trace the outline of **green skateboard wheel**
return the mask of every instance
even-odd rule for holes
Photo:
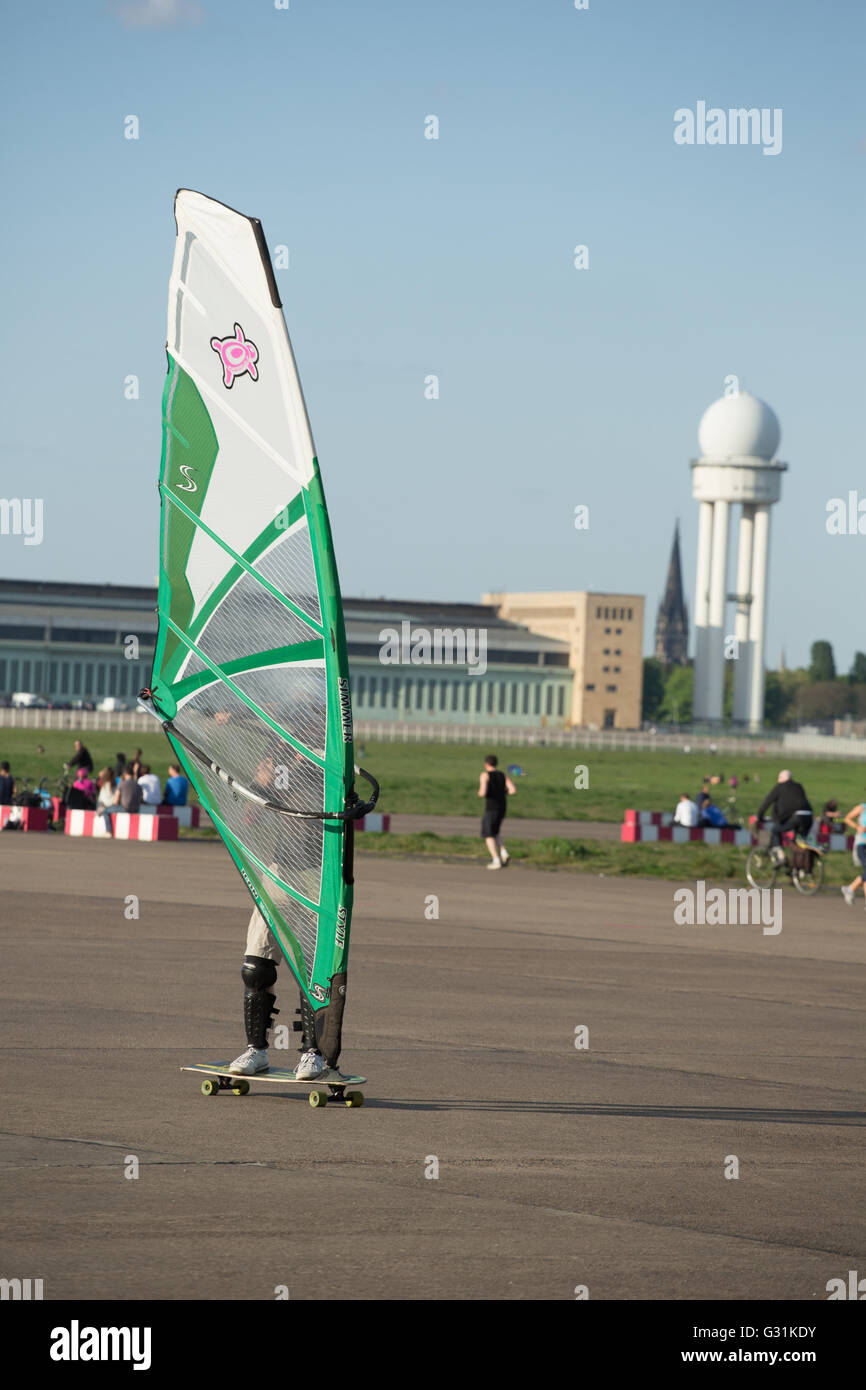
[[[362,1106],[364,1102],[364,1098],[363,1093],[356,1091],[349,1091],[345,1093],[344,1099],[346,1106],[352,1108],[356,1108]]]
[[[217,1080],[209,1079],[202,1082],[201,1087],[202,1094],[209,1096],[217,1094],[219,1089],[219,1084]]]
[[[232,1088],[234,1094],[240,1096],[244,1096],[248,1094],[250,1089],[250,1085],[248,1081],[244,1080],[239,1080]]]
[[[323,1106],[327,1103],[327,1094],[322,1091],[311,1091],[309,1098],[309,1103],[313,1108],[317,1108]]]

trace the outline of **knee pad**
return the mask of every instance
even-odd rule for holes
[[[277,979],[277,969],[275,963],[270,959],[249,955],[244,957],[242,969],[242,979],[247,991],[266,990],[275,984]]]

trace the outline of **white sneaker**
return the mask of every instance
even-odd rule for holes
[[[235,1061],[230,1064],[229,1070],[232,1074],[245,1075],[255,1075],[269,1069],[268,1049],[257,1049],[250,1044],[245,1051]]]
[[[510,856],[508,852],[503,847],[500,856],[502,867],[506,867],[510,861]]]
[[[772,861],[775,865],[779,866],[785,863],[785,855],[784,850],[778,847],[774,847],[771,852]]]
[[[503,866],[502,862],[497,858],[490,863],[486,866],[487,870],[500,870]]]
[[[843,886],[840,891],[841,891],[847,905],[849,906],[853,906],[855,897],[854,892],[849,886]]]
[[[321,1054],[317,1051],[308,1050],[301,1058],[295,1071],[295,1075],[298,1080],[316,1079],[326,1073],[328,1069]]]

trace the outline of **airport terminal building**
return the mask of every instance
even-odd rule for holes
[[[480,604],[346,598],[344,604],[355,717],[369,721],[550,728],[639,728],[641,712],[644,601],[642,596],[576,593],[488,594]],[[155,587],[0,580],[0,698],[26,692],[55,704],[97,703],[110,698],[133,705],[140,688],[149,682],[157,624]]]

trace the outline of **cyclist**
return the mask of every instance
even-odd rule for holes
[[[773,807],[773,819],[770,826],[771,832],[772,857],[777,864],[784,862],[784,852],[782,848],[782,835],[788,831],[794,831],[798,837],[804,838],[808,835],[813,819],[813,811],[803,786],[792,778],[791,770],[781,770],[778,775],[777,782],[765,798],[757,813],[758,822],[762,822],[765,811]]]

